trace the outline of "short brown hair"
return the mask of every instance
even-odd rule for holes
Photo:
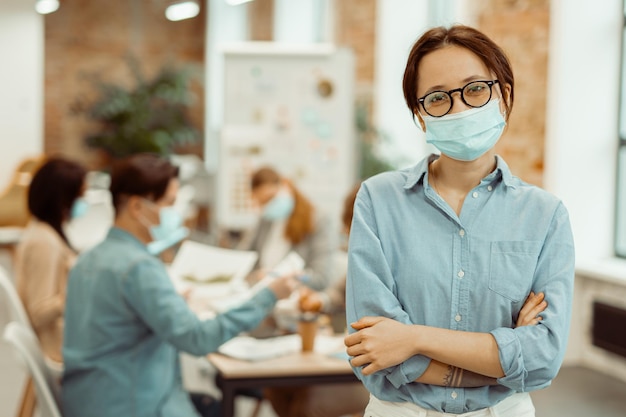
[[[164,195],[168,185],[172,179],[177,178],[179,169],[173,165],[165,158],[154,154],[142,153],[125,158],[115,163],[112,170],[110,189],[115,210],[117,214],[129,196],[141,196],[153,201],[158,201]]]
[[[514,94],[514,78],[511,65],[505,53],[499,46],[483,33],[473,28],[462,25],[454,25],[449,28],[441,27],[432,28],[423,34],[414,44],[408,58],[403,80],[403,89],[405,100],[414,117],[420,109],[417,94],[417,86],[419,77],[418,68],[421,59],[429,53],[443,48],[450,45],[455,45],[469,50],[479,57],[489,70],[493,72],[500,83],[501,88],[506,85],[510,85],[510,91],[503,103],[506,109],[506,115],[507,121],[513,106]]]

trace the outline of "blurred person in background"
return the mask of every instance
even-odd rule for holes
[[[16,251],[16,262],[15,266],[17,291],[24,305],[34,330],[40,342],[45,356],[57,362],[63,361],[61,351],[63,334],[66,287],[69,271],[76,259],[77,253],[72,247],[63,229],[69,221],[85,214],[88,206],[83,197],[86,186],[85,179],[87,171],[81,164],[62,157],[51,157],[34,174],[29,187],[27,201],[31,219],[25,229]]]
[[[344,415],[353,414],[362,416],[369,399],[369,393],[360,382],[345,384],[328,384],[303,387],[279,387],[265,390],[265,394],[279,417],[339,417]],[[305,286],[300,287],[299,308],[304,312],[335,314],[342,316],[345,325],[345,293],[346,281],[345,274],[322,291],[315,291]],[[343,234],[349,235],[354,203],[359,186],[357,186],[349,192],[344,201],[342,216],[341,215]]]
[[[298,277],[303,283],[313,289],[320,290],[327,287],[333,279],[333,256],[336,246],[330,221],[325,214],[320,212],[291,181],[283,177],[271,167],[262,167],[253,173],[250,182],[252,198],[261,211],[260,219],[256,228],[242,242],[239,248],[258,252],[258,261],[251,276],[251,282],[256,281],[255,276],[262,276],[283,260],[288,253],[295,251],[304,261],[304,269]]]
[[[218,417],[220,410],[219,401],[205,394],[190,394],[184,390],[181,377],[179,355],[181,351],[200,356],[216,351],[220,345],[242,332],[254,328],[272,309],[277,300],[289,296],[297,283],[290,277],[279,277],[259,286],[249,300],[210,319],[201,320],[189,308],[182,296],[178,294],[163,264],[156,256],[150,245],[155,242],[170,242],[179,231],[182,220],[173,207],[179,185],[177,168],[164,158],[150,154],[138,154],[118,162],[113,168],[110,187],[115,213],[115,222],[104,241],[81,255],[71,272],[68,284],[63,352],[65,367],[62,384],[62,406],[65,417],[176,416]]]

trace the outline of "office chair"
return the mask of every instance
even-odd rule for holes
[[[46,364],[44,356],[37,338],[30,328],[23,325],[17,322],[11,322],[5,327],[4,334],[4,340],[13,346],[25,363],[34,382],[39,412],[40,417],[62,417],[60,410],[60,384]]]
[[[32,177],[45,160],[45,155],[39,155],[26,158],[20,162],[14,172],[9,184],[4,189],[0,190],[0,227],[24,227],[28,222],[30,215],[27,205],[27,196],[28,190]]]
[[[32,326],[26,312],[22,302],[17,292],[13,283],[6,270],[0,265],[0,300],[3,298],[7,301],[4,304],[9,306],[12,319],[33,332]],[[32,379],[29,378],[24,388],[17,415],[17,417],[33,417],[34,411],[36,404],[35,392]],[[46,358],[45,362],[48,369],[56,379],[60,379],[63,369],[63,365]],[[4,291],[4,297],[1,296]]]
[[[16,321],[25,326],[31,327],[31,325],[25,309],[13,283],[6,270],[0,265],[0,287],[5,293],[6,304],[9,305],[11,317]]]

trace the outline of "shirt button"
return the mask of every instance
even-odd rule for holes
[[[459,273],[458,271],[457,275],[459,278],[463,278],[464,276],[464,272],[463,270],[459,270]]]
[[[492,191],[493,189],[493,188],[490,184],[487,188],[488,191]]]
[[[475,192],[472,193],[472,197],[475,198],[477,198],[479,194],[479,193],[475,191]]]
[[[456,399],[458,395],[454,390],[451,394],[451,398],[454,399]]]
[[[456,322],[460,322],[462,318],[461,315],[457,314],[454,319],[455,319]]]
[[[459,231],[459,235],[462,237],[466,236],[465,235],[465,233],[464,229],[462,229]]]

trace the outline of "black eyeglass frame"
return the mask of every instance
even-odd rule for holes
[[[421,105],[425,112],[432,117],[442,117],[448,114],[454,105],[453,98],[452,94],[456,92],[460,92],[460,96],[463,103],[470,107],[475,108],[479,108],[484,106],[490,101],[493,94],[493,84],[499,84],[499,80],[495,79],[496,80],[475,80],[468,83],[462,87],[450,90],[449,91],[439,90],[431,91],[417,100]],[[469,85],[480,82],[487,84],[489,87],[489,97],[487,101],[483,104],[479,106],[474,106],[470,104],[465,100],[464,93],[465,88],[469,86]],[[436,93],[443,93],[447,94],[450,98],[450,105],[448,110],[444,114],[437,116],[433,115],[429,113],[424,104],[425,98],[430,95]]]

